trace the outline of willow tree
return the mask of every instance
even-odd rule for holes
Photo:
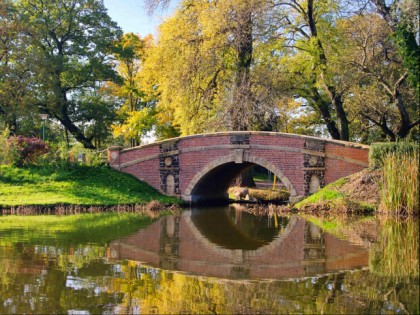
[[[32,90],[36,105],[40,112],[47,113],[54,119],[58,120],[75,138],[87,148],[95,148],[91,141],[93,137],[86,135],[77,120],[81,116],[78,107],[81,101],[78,97],[87,93],[92,89],[96,89],[101,82],[116,79],[116,74],[112,68],[111,58],[111,47],[121,34],[120,30],[117,25],[108,15],[102,1],[96,0],[55,0],[51,1],[35,0],[18,0],[13,2],[15,18],[23,28],[21,35],[28,39],[29,44],[25,50],[34,54],[36,62],[31,63],[30,71],[34,79],[34,89]],[[84,122],[88,124],[92,116],[83,117]]]
[[[254,81],[252,71],[254,63],[254,48],[257,38],[254,34],[257,28],[255,18],[265,7],[265,2],[257,0],[241,1],[236,0],[222,1],[199,1],[184,1],[176,12],[160,26],[158,38],[154,47],[148,52],[143,77],[153,87],[159,101],[160,117],[161,121],[172,121],[180,130],[182,134],[188,134],[206,131],[223,130],[243,130],[254,129],[256,116],[260,115],[254,91]]]

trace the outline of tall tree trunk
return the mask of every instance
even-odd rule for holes
[[[236,12],[236,16],[238,23],[234,30],[235,36],[235,47],[237,55],[237,74],[235,82],[235,88],[233,102],[230,106],[230,112],[233,130],[240,131],[248,130],[251,125],[251,122],[253,118],[252,107],[252,97],[250,77],[250,71],[253,55],[253,35],[252,30],[253,28],[252,13],[249,8],[243,3]]]
[[[253,117],[252,109],[253,105],[253,99],[251,90],[250,73],[250,69],[252,64],[253,52],[253,35],[252,30],[253,28],[252,13],[247,5],[243,4],[239,10],[238,15],[239,24],[236,29],[236,46],[238,59],[237,66],[237,76],[235,84],[236,92],[236,96],[234,99],[234,103],[230,105],[235,108],[232,119],[233,119],[232,129],[236,131],[243,131],[250,128]],[[252,166],[243,171],[236,179],[236,185],[243,187],[255,187],[256,185],[253,178],[254,171],[254,167]]]
[[[313,0],[307,0],[308,7],[307,5],[306,19],[308,23],[311,33],[311,37],[315,39],[315,43],[318,49],[318,55],[314,57],[316,57],[320,71],[321,78],[324,83],[326,89],[332,104],[333,105],[340,123],[340,135],[339,139],[347,141],[349,140],[349,124],[345,110],[344,111],[342,96],[341,94],[337,92],[336,87],[328,83],[325,77],[325,70],[327,67],[327,58],[324,51],[322,43],[319,38],[317,32],[317,27],[313,9]]]
[[[333,139],[340,140],[340,132],[337,127],[335,121],[332,119],[330,110],[329,106],[330,104],[323,99],[319,92],[317,88],[313,87],[311,91],[311,96],[313,99],[316,107],[317,107],[320,112],[329,133]]]
[[[336,113],[340,123],[340,140],[349,141],[350,137],[349,132],[349,123],[343,104],[342,95],[336,92],[335,86],[331,86],[326,84],[325,83],[327,91],[333,105],[336,111]]]
[[[244,187],[256,187],[256,184],[253,177],[254,175],[254,166],[251,166],[242,172],[235,180],[235,186]]]
[[[67,115],[63,115],[61,116],[55,115],[55,116],[60,122],[75,138],[78,142],[82,143],[85,148],[92,149],[96,149],[96,147],[92,144],[91,139],[88,139],[83,133],[70,119]]]

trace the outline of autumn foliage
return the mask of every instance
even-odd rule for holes
[[[45,154],[49,151],[49,147],[47,143],[37,138],[33,137],[14,136],[9,138],[8,142],[11,144],[10,146],[14,152],[13,157],[13,164],[20,166],[31,163],[33,163],[41,156]]]

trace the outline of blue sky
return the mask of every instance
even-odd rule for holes
[[[163,19],[171,10],[162,13],[159,9],[152,17],[147,15],[147,10],[145,9],[144,0],[104,0],[104,4],[108,11],[109,16],[118,23],[125,33],[130,32],[142,35],[142,37],[148,34],[152,34],[155,35],[157,27]],[[174,4],[179,1],[172,1]]]

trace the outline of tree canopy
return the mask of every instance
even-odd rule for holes
[[[131,33],[123,35],[117,24],[111,20],[101,0],[4,0],[0,5],[0,124],[15,134],[37,134],[40,124],[39,113],[46,114],[68,134],[87,148],[102,147],[115,141],[132,146],[138,145],[145,134],[153,132],[157,138],[225,130],[261,130],[300,133],[368,143],[387,139],[393,141],[408,137],[419,140],[419,8],[414,0],[383,1],[379,0],[229,0],[223,1],[181,0],[172,15],[160,24],[156,38]],[[150,10],[169,5],[170,0],[147,0]]]

